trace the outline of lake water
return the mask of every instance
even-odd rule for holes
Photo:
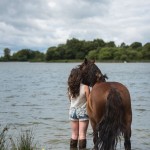
[[[8,124],[9,128],[8,134],[13,135],[15,138],[20,130],[32,129],[34,134],[35,139],[39,144],[41,148],[56,150],[69,150],[70,128],[70,124],[68,118],[69,101],[67,95],[67,79],[71,69],[79,63],[20,63],[0,63],[0,129]],[[132,144],[132,150],[150,150],[150,63],[97,63],[102,72],[107,74],[109,81],[117,81],[122,83],[127,86],[130,92],[132,100],[133,119],[132,128],[132,136],[131,140]],[[89,150],[93,147],[92,138],[92,131],[91,126],[89,126],[87,138],[87,150]],[[119,143],[119,149],[123,149],[123,142],[120,147]]]

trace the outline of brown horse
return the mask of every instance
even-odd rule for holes
[[[115,150],[119,139],[122,134],[124,137],[124,144],[125,150],[131,150],[131,144],[130,139],[131,135],[131,131],[132,113],[130,95],[128,90],[123,84],[116,82],[107,82],[104,80],[108,77],[107,76],[102,74],[99,68],[92,62],[85,59],[83,63],[79,66],[82,71],[83,79],[82,83],[92,87],[92,88],[87,104],[87,109],[93,131],[93,135],[94,149],[97,150]]]

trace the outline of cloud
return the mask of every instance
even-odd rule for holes
[[[58,0],[25,0],[16,0],[14,1],[6,0],[4,1],[0,1],[0,35],[1,39],[0,44],[0,48],[1,52],[6,46],[14,51],[24,48],[37,49],[37,50],[46,51],[48,47],[57,45],[66,42],[66,40],[74,37],[79,39],[88,40],[92,40],[96,38],[101,38],[107,41],[115,41],[118,45],[122,42],[129,44],[135,41],[138,41],[143,43],[149,42],[150,36],[150,10],[149,8],[150,4],[149,0],[142,1],[144,0],[126,0],[128,1],[120,0],[75,0],[64,0],[66,1]]]

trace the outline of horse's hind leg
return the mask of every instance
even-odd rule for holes
[[[90,122],[91,120],[91,124],[93,131],[93,138],[94,148],[95,146],[95,145],[98,139],[98,133],[94,132],[96,131],[96,122],[95,121],[91,119]],[[94,150],[94,149],[93,148],[93,150]]]
[[[131,143],[130,139],[131,135],[131,129],[127,129],[127,131],[125,131],[124,139],[126,140],[124,142],[125,150],[131,150]]]
[[[125,128],[124,135],[124,141],[125,139],[124,144],[125,150],[131,150],[131,140],[130,142],[131,134],[131,120],[132,119],[128,118],[128,121]]]

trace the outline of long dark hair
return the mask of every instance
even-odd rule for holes
[[[72,97],[77,97],[79,94],[80,89],[80,85],[82,77],[81,70],[77,67],[78,68],[74,68],[72,69],[70,74],[68,78],[68,95]]]

